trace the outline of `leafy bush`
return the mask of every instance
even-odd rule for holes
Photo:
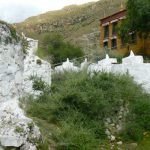
[[[48,145],[47,141],[38,141],[37,145],[37,149],[42,150],[48,150],[49,148],[49,143]]]
[[[129,106],[129,112],[126,118],[126,122],[125,127],[122,133],[122,137],[126,140],[133,140],[135,141],[143,139],[143,131],[150,131],[150,114],[149,116],[150,108],[150,96],[144,93],[140,86],[139,86],[127,75],[117,75],[106,73],[102,73],[96,74],[92,77],[83,72],[78,73],[54,74],[51,90],[51,95],[48,95],[48,93],[44,93],[39,97],[35,100],[30,99],[28,102],[27,112],[30,116],[38,118],[47,122],[48,126],[51,124],[55,124],[56,128],[51,130],[52,135],[51,137],[56,143],[57,149],[80,150],[87,149],[85,150],[90,150],[92,149],[97,150],[100,148],[100,144],[106,139],[104,121],[107,117],[111,118],[115,117],[119,110],[121,106],[128,104]]]
[[[18,40],[17,33],[16,34],[16,29],[15,28],[11,26],[10,29],[11,35],[14,39]]]
[[[22,50],[24,54],[27,54],[27,49],[29,46],[29,45],[28,41],[24,38],[22,36],[21,42],[22,46]]]
[[[137,98],[132,100],[131,104],[130,102],[129,111],[130,111],[127,117],[127,120],[124,133],[124,138],[127,140],[132,139],[130,140],[140,141],[144,137],[143,133],[149,131],[150,131],[150,95],[141,93],[137,93],[136,96]]]
[[[48,35],[45,35],[45,36],[42,41],[40,46],[40,50],[43,51],[47,51],[47,54],[52,56],[52,59],[53,63],[59,63],[65,60],[67,59],[65,58],[69,58],[71,59],[83,56],[83,52],[82,51],[79,47],[75,46],[68,42],[65,42],[62,36],[61,36],[57,34],[52,34]]]
[[[10,29],[11,37],[12,38],[17,42],[19,41],[19,36],[17,34],[16,30],[14,26],[5,22],[1,20],[0,19],[0,24],[4,24]],[[12,39],[11,38],[11,40],[12,40]]]
[[[46,84],[45,83],[42,79],[42,78],[35,76],[31,76],[29,79],[33,81],[32,89],[33,88],[35,90],[42,91],[46,88]]]
[[[16,133],[20,133],[24,132],[24,129],[22,127],[16,126],[15,131]]]

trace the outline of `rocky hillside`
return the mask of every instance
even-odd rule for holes
[[[100,1],[93,3],[89,3],[82,5],[77,6],[77,5],[68,6],[61,10],[55,11],[51,11],[41,15],[29,18],[23,22],[19,24],[16,24],[17,28],[19,31],[23,31],[28,36],[40,39],[46,34],[48,33],[57,32],[61,33],[67,40],[71,40],[72,42],[80,44],[84,49],[85,51],[89,53],[91,49],[98,47],[99,47],[99,22],[100,18],[102,18],[119,10],[121,9],[121,3],[124,8],[125,4],[125,1],[127,0],[100,0]]]

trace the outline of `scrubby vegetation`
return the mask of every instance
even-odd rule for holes
[[[147,47],[146,46],[146,40],[149,39],[150,29],[149,25],[150,19],[150,1],[148,0],[137,0],[139,1],[132,0],[128,0],[127,3],[127,13],[126,17],[127,17],[120,25],[119,30],[119,34],[124,41],[126,43],[130,43],[132,41],[131,36],[128,35],[132,32],[139,36],[143,42],[143,45],[141,49],[140,48],[140,53],[146,55],[148,55],[145,51]]]
[[[11,37],[10,39],[9,38],[6,40],[6,44],[8,42],[8,43],[11,43],[12,42],[12,39],[15,40],[17,42],[19,41],[19,36],[17,36],[17,33],[16,30],[13,25],[9,24],[1,20],[0,20],[0,24],[5,24],[10,29]],[[12,38],[12,39],[11,38]]]
[[[48,89],[49,88],[50,89],[48,85],[42,80],[42,78],[35,76],[30,76],[29,79],[33,81],[33,83],[32,88],[36,91],[41,91],[45,92],[47,88]]]
[[[121,28],[122,30],[121,35],[125,37],[126,38],[128,38],[128,33],[132,31],[133,31],[137,32],[140,36],[142,38],[148,38],[150,31],[149,25],[150,11],[149,12],[150,5],[150,1],[148,0],[140,0],[136,1],[132,0],[128,0],[127,5],[127,18],[122,24]]]
[[[81,48],[78,47],[68,42],[65,42],[63,38],[60,34],[49,34],[45,35],[40,44],[40,45],[39,49],[37,53],[40,57],[49,56],[50,56],[51,59],[53,63],[59,63],[66,60],[66,58],[73,59],[73,58],[77,58],[83,56],[83,52],[82,52]]]
[[[28,44],[27,38],[26,40],[23,36],[21,39],[22,49],[23,53],[26,54],[27,54],[27,49],[29,46],[29,42]]]
[[[11,44],[15,43],[15,44],[20,42],[22,46],[22,49],[21,49],[24,54],[28,53],[27,52],[28,45],[28,41],[26,39],[16,32],[16,30],[14,26],[5,22],[0,20],[0,24],[5,25],[7,27],[10,32],[10,36],[7,36],[4,41],[5,44]],[[0,42],[2,42],[2,37],[0,37]]]
[[[53,145],[56,149],[75,150],[84,150],[82,149],[91,150],[98,150],[102,148],[106,149],[110,149],[108,146],[108,141],[105,132],[105,126],[104,121],[107,117],[111,118],[115,117],[121,106],[128,106],[128,112],[124,119],[125,119],[125,123],[122,130],[119,134],[115,135],[119,140],[130,142],[131,141],[139,142],[143,140],[145,135],[150,133],[150,96],[143,91],[141,87],[136,84],[129,75],[117,75],[105,73],[96,74],[91,77],[83,72],[78,73],[74,73],[58,74],[53,75],[53,80],[51,90],[51,95],[47,92],[45,92],[35,99],[33,97],[29,97],[26,102],[26,111],[28,115],[34,118],[34,119],[41,128],[44,137],[44,141],[49,145]]]

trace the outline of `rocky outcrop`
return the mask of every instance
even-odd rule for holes
[[[42,92],[40,91],[36,91],[32,88],[33,80],[30,79],[31,75],[33,77],[39,77],[45,82],[50,85],[51,83],[51,67],[49,63],[41,59],[35,55],[35,53],[38,47],[38,42],[39,41],[28,38],[27,39],[27,40],[29,44],[27,51],[26,57],[24,61],[24,65],[23,80],[23,87],[24,95],[29,94],[39,95]]]
[[[23,72],[23,54],[22,50],[21,43],[17,43],[16,39],[12,37],[12,34],[10,28],[5,24],[0,24],[0,37],[1,41],[0,46],[0,85],[0,102],[10,100],[8,99],[18,98],[21,92],[21,85],[22,77],[21,72]]]
[[[48,63],[41,61],[44,64],[39,67],[39,64],[30,65],[31,58],[35,60],[40,59],[34,56],[33,50],[36,48],[35,43],[37,46],[37,41],[31,40],[29,42],[29,46],[26,57],[23,52],[22,41],[20,36],[16,34],[15,30],[10,26],[5,23],[0,23],[0,149],[5,149],[9,147],[18,148],[24,150],[35,150],[36,148],[35,141],[40,138],[40,133],[38,127],[35,126],[31,119],[25,116],[24,112],[19,106],[19,100],[22,96],[26,90],[24,85],[28,85],[29,90],[26,91],[32,94],[32,83],[28,84],[25,80],[26,77],[32,75],[34,68],[37,74],[40,72],[43,74],[43,79],[45,74],[47,80],[50,84],[50,70],[51,72],[50,66]],[[31,53],[28,51],[32,51]]]

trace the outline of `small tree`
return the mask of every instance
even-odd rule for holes
[[[74,45],[68,42],[64,41],[63,37],[61,35],[57,34],[49,34],[51,35],[47,35],[43,38],[41,47],[48,52],[48,54],[52,56],[53,62],[54,63],[59,63],[63,61],[67,58],[71,59],[83,56],[83,53],[80,47]]]
[[[150,32],[150,0],[128,0],[127,5],[127,19],[122,22],[119,28],[120,30],[119,35],[124,38],[126,42],[129,40],[128,36],[129,32],[133,31],[139,34],[139,37],[145,42],[145,39],[149,36]],[[145,44],[144,42],[144,46],[143,49],[145,49]]]

